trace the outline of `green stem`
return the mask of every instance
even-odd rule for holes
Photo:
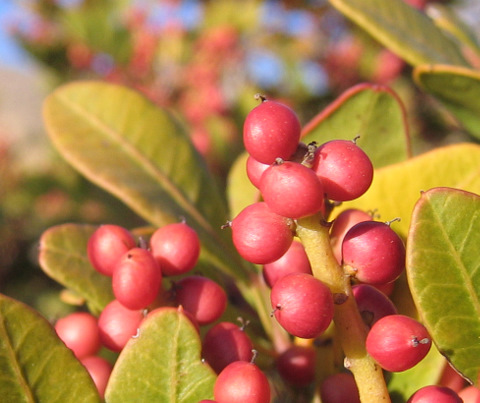
[[[334,257],[330,242],[328,227],[324,225],[320,216],[312,216],[298,220],[296,230],[297,234],[304,246],[310,261],[314,276],[329,286],[334,296],[340,295],[347,296],[346,301],[335,305],[334,323],[345,355],[345,365],[354,375],[359,391],[361,402],[370,403],[380,402],[384,403],[391,402],[381,369],[366,352],[365,344],[367,329],[361,317],[351,290],[350,280]]]

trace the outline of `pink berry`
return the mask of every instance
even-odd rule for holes
[[[125,307],[117,300],[112,300],[103,310],[99,317],[98,324],[102,343],[106,348],[119,353],[124,347],[130,338],[137,334],[137,331],[143,318],[143,310],[131,310]]]
[[[388,224],[375,221],[364,221],[353,226],[347,233],[344,238],[342,245],[342,256],[343,264],[349,266],[348,270],[352,273],[357,280],[369,284],[379,284],[390,283],[399,277],[405,267],[405,247],[403,241],[391,228]]]
[[[373,286],[365,284],[360,284],[352,286],[352,292],[354,296],[360,313],[365,323],[370,327],[383,317],[389,315],[397,314],[397,309],[391,300],[379,290]]]
[[[175,283],[174,287],[175,299],[177,304],[182,306],[186,311],[191,313],[200,326],[205,325],[213,322],[220,318],[226,309],[227,301],[227,295],[221,286],[214,281],[206,277],[198,276],[188,276]]]
[[[165,276],[171,276],[184,274],[191,270],[196,264],[198,260],[200,252],[200,241],[196,231],[185,223],[172,223],[164,226],[156,230],[153,234],[150,240],[150,246],[152,254],[158,262],[162,271]]]
[[[265,281],[271,289],[278,279],[288,274],[295,273],[303,273],[312,274],[310,262],[307,256],[304,248],[301,242],[294,240],[285,254],[280,258],[273,262],[265,264],[262,271]]]
[[[316,356],[314,348],[309,346],[293,345],[290,347],[277,357],[276,364],[277,369],[282,378],[294,386],[303,387],[309,385],[314,381],[315,377]]]
[[[242,361],[236,361],[226,366],[218,376],[214,386],[214,394],[215,400],[219,403],[270,403],[271,392],[268,380],[264,373],[254,363]]]
[[[252,156],[248,156],[246,164],[246,169],[247,175],[251,183],[257,188],[259,188],[261,178],[266,169],[270,167],[270,164],[264,164],[255,160]]]
[[[367,351],[378,364],[384,369],[391,372],[400,372],[411,368],[421,361],[426,355],[430,349],[431,345],[431,340],[427,329],[419,322],[409,317],[399,314],[386,316],[378,320],[372,327],[367,335],[366,344]]]
[[[299,163],[290,161],[286,161],[271,166],[263,173],[260,183],[260,190],[265,201],[271,210],[280,215],[296,219],[312,215],[321,211],[324,209],[324,190],[321,182],[311,169]]]
[[[337,373],[327,377],[322,383],[320,387],[322,403],[360,403],[359,391],[353,376],[351,373]]]
[[[113,272],[112,281],[113,292],[117,300],[128,309],[135,310],[142,309],[154,302],[159,293],[162,281],[162,273],[156,261],[152,255],[148,250],[140,248],[133,248],[124,254],[117,263],[117,266]]]
[[[463,401],[458,395],[458,394],[449,388],[441,386],[433,385],[428,385],[430,386],[423,387],[413,394],[406,403],[429,403],[433,402],[438,403],[462,403]]]
[[[219,373],[229,364],[236,361],[251,361],[253,355],[252,351],[253,347],[252,341],[242,328],[230,322],[220,322],[208,330],[203,339],[202,348],[202,355],[215,372]]]
[[[315,338],[325,331],[332,321],[334,313],[334,307],[333,298],[330,289],[322,282],[309,274],[299,273],[294,273],[283,277],[276,282],[271,291],[271,305],[274,310],[274,314],[280,325],[292,335],[302,338]]]
[[[136,243],[132,234],[127,230],[120,226],[107,224],[99,227],[91,236],[88,241],[87,250],[89,260],[94,268],[101,273],[108,276],[112,276],[116,264],[119,258],[125,254],[129,250],[135,247]]]
[[[88,312],[74,312],[58,320],[55,325],[55,329],[58,336],[65,344],[69,348],[70,348],[78,359],[95,354],[100,350],[101,344],[97,318]]]
[[[233,243],[241,256],[248,261],[258,264],[264,264],[272,262],[284,255],[290,246],[293,240],[293,235],[291,227],[292,221],[271,211],[265,202],[259,202],[248,206],[241,211],[231,222],[232,236]]]
[[[474,386],[468,386],[458,391],[458,396],[462,399],[463,403],[479,403],[480,401],[480,389]]]
[[[243,135],[244,144],[247,151],[255,160],[265,164],[272,164],[278,158],[287,159],[296,151],[297,145],[300,139],[301,125],[294,111],[285,105],[274,101],[264,101],[248,114],[244,122]]]
[[[369,158],[361,148],[356,145],[353,141],[343,140],[332,140],[320,146],[316,151],[313,165],[313,169],[322,181],[327,198],[337,201],[345,201],[352,200],[359,197],[369,189],[373,179],[373,166]]]
[[[104,393],[108,383],[109,378],[113,368],[112,364],[103,357],[93,355],[85,357],[80,360],[87,370],[92,378],[96,386],[99,393],[102,398],[104,397]]]

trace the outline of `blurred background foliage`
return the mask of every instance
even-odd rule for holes
[[[298,113],[302,122],[306,123],[346,89],[360,82],[369,82],[387,85],[399,94],[407,110],[414,153],[418,154],[436,146],[471,139],[439,104],[416,88],[411,78],[411,67],[347,20],[325,0],[296,1],[220,0],[17,0],[19,11],[7,21],[9,32],[36,63],[46,94],[60,84],[76,80],[97,79],[123,84],[139,90],[155,103],[172,111],[188,129],[193,142],[206,159],[220,184],[224,184],[229,168],[243,148],[241,138],[243,121],[249,110],[256,105],[253,94],[262,93],[287,103]],[[39,235],[50,226],[64,222],[115,223],[129,227],[143,225],[142,221],[117,201],[76,174],[49,146],[44,131],[36,129],[18,146],[11,136],[0,136],[0,291],[30,304],[52,320],[72,309],[58,302],[58,286],[44,276],[38,268],[36,248]],[[440,1],[466,16],[471,2],[458,0]],[[404,0],[423,13],[433,0]],[[32,144],[42,143],[43,160],[38,164]],[[9,76],[1,74],[0,86],[6,85]],[[0,99],[0,110],[8,105],[8,99]],[[9,129],[0,126],[0,133]]]

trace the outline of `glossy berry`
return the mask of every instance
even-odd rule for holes
[[[235,324],[230,322],[220,322],[208,330],[203,339],[202,346],[202,355],[215,372],[219,373],[229,364],[236,361],[251,361],[253,354],[253,343],[245,331]]]
[[[285,105],[274,101],[268,101],[266,100],[250,111],[245,120],[243,130],[243,139],[245,148],[250,155],[256,160],[265,164],[272,164],[278,158],[287,159],[295,152],[300,139],[301,125],[294,111]]]
[[[265,202],[259,202],[248,206],[241,211],[233,220],[230,225],[232,230],[232,239],[235,246],[240,255],[246,260],[258,264],[264,264],[272,262],[284,255],[290,246],[293,240],[293,234],[291,229],[292,221],[275,213],[269,208]]]
[[[131,338],[137,334],[137,331],[143,318],[143,310],[131,310],[125,307],[117,300],[113,300],[104,308],[99,317],[98,323],[102,344],[107,348],[116,352],[120,352]]]
[[[280,215],[296,219],[312,215],[324,209],[324,192],[322,184],[313,171],[300,163],[289,161],[283,161],[285,162],[273,164],[262,175],[260,183],[260,190],[265,201],[271,210]]]
[[[365,284],[357,284],[352,287],[352,292],[356,301],[359,311],[365,323],[370,327],[383,317],[389,315],[397,314],[397,309],[391,300],[379,290],[373,286]]]
[[[371,221],[372,219],[371,215],[364,211],[359,209],[352,209],[342,210],[334,220],[330,230],[330,240],[335,257],[340,265],[342,261],[342,243],[345,236],[349,229],[359,222],[367,221]]]
[[[367,335],[366,344],[367,351],[378,364],[384,369],[391,372],[400,372],[411,368],[421,361],[426,355],[430,349],[431,345],[431,340],[427,329],[419,322],[412,318],[399,314],[386,316],[378,320],[372,327]]]
[[[271,289],[278,279],[288,274],[295,273],[303,273],[312,274],[310,263],[303,246],[301,242],[294,240],[285,254],[280,258],[273,262],[264,265],[262,272],[264,280]]]
[[[294,273],[283,277],[276,282],[271,291],[271,305],[274,310],[274,314],[280,325],[292,335],[302,338],[312,338],[316,337],[325,331],[332,321],[334,312],[334,307],[333,298],[329,288],[322,282],[311,275],[302,273]]]
[[[113,292],[117,300],[128,309],[136,310],[145,308],[153,302],[159,293],[162,281],[162,273],[156,261],[152,255],[148,250],[140,248],[133,248],[124,254],[118,261],[112,277],[112,284]]]
[[[463,401],[456,392],[449,388],[441,386],[434,385],[430,385],[421,388],[417,391],[408,399],[407,403],[429,403],[433,402],[438,403],[462,403]]]
[[[344,238],[342,245],[342,256],[343,264],[349,266],[347,269],[358,281],[369,284],[382,284],[392,282],[400,276],[405,267],[405,247],[402,240],[388,224],[374,221],[365,221],[354,225],[347,233]]]
[[[353,141],[343,140],[332,140],[322,145],[317,149],[312,167],[318,176],[322,181],[327,198],[337,201],[346,201],[355,199],[359,197],[369,189],[373,179],[373,166],[369,158],[361,148],[356,145]]]
[[[89,260],[94,268],[101,273],[108,276],[112,276],[114,269],[119,258],[125,254],[129,250],[135,247],[136,243],[132,234],[126,229],[120,226],[107,224],[99,227],[95,231],[89,238],[87,246],[87,252]]]
[[[88,312],[74,312],[58,320],[55,325],[55,329],[58,336],[65,344],[69,348],[70,348],[78,359],[95,354],[101,349],[101,343],[97,318]]]
[[[283,379],[293,386],[302,387],[309,385],[315,380],[315,351],[314,347],[297,345],[293,345],[278,356],[276,360],[276,368]]]
[[[187,273],[195,266],[198,260],[200,252],[200,241],[196,231],[185,223],[172,223],[164,226],[156,230],[153,234],[150,240],[150,246],[152,254],[158,262],[162,271],[165,276],[173,276]]]
[[[214,387],[214,398],[219,403],[270,403],[271,392],[268,380],[264,373],[254,363],[242,361],[237,361],[230,364],[221,371],[216,380]]]
[[[360,403],[359,391],[353,376],[351,373],[336,373],[325,378],[321,385],[320,391],[322,403]]]
[[[205,325],[213,322],[220,318],[226,309],[227,301],[226,293],[220,285],[214,281],[206,277],[198,276],[188,276],[175,283],[174,288],[175,300],[177,304],[182,306],[188,312],[190,312],[199,325]]]
[[[92,378],[101,397],[103,398],[113,367],[111,363],[102,357],[93,355],[85,357],[80,360],[87,370]]]
[[[247,175],[251,183],[257,188],[259,188],[261,178],[266,169],[270,167],[270,164],[264,164],[255,160],[252,156],[248,156],[246,164],[246,169]]]

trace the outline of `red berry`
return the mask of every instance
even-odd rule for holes
[[[438,403],[463,403],[463,401],[458,394],[449,388],[441,386],[434,385],[430,385],[421,388],[410,397],[407,403],[429,403],[433,402]]]
[[[356,145],[353,141],[343,140],[332,140],[320,146],[316,151],[313,165],[313,169],[322,181],[327,198],[337,201],[345,201],[352,200],[359,197],[368,190],[372,182],[373,176],[373,166],[369,158],[361,148]]]
[[[112,285],[114,294],[117,300],[128,309],[135,310],[142,309],[153,303],[159,293],[162,281],[162,273],[155,259],[149,251],[141,248],[133,248],[124,254],[124,256],[118,261],[112,277]]]
[[[258,264],[264,264],[272,262],[284,255],[290,246],[293,240],[293,235],[291,227],[292,221],[271,211],[265,202],[259,202],[248,206],[241,211],[233,220],[231,224],[233,242],[237,250],[242,257],[248,261]]]
[[[322,403],[360,403],[359,391],[353,376],[349,373],[338,373],[329,376],[322,382],[320,390],[321,394]]]
[[[296,219],[312,215],[324,209],[324,192],[322,184],[313,171],[309,168],[299,163],[290,161],[286,161],[271,166],[261,175],[260,188],[264,200],[272,211],[280,215]]]
[[[379,290],[373,286],[365,284],[360,284],[352,286],[352,292],[354,296],[360,313],[365,323],[370,327],[383,317],[389,315],[397,314],[397,309],[391,300]]]
[[[271,289],[278,279],[288,274],[295,273],[303,273],[312,274],[310,263],[302,243],[294,240],[285,254],[280,258],[273,262],[265,264],[262,271],[265,281]]]
[[[279,355],[276,361],[276,366],[279,373],[283,379],[294,386],[303,387],[308,385],[314,381],[315,377],[315,349],[311,347],[297,345],[293,345]]]
[[[112,276],[116,264],[119,258],[125,253],[136,246],[135,240],[132,234],[123,227],[115,225],[102,225],[92,234],[88,241],[87,250],[88,257],[93,267],[101,273],[108,276]]]
[[[349,229],[359,222],[367,221],[371,221],[372,217],[366,212],[362,210],[356,209],[349,209],[342,211],[334,220],[330,232],[330,239],[333,251],[336,258],[340,265],[342,261],[342,243],[345,236]]]
[[[111,373],[113,368],[112,364],[108,361],[102,357],[93,355],[85,357],[80,360],[87,370],[92,378],[96,386],[99,393],[102,398],[104,397],[104,393]]]
[[[270,167],[270,164],[264,164],[256,160],[251,156],[249,156],[246,163],[246,169],[247,175],[251,183],[257,188],[259,188],[261,178],[266,169]]]
[[[276,282],[271,291],[271,303],[276,318],[282,327],[293,335],[302,338],[312,338],[316,337],[325,331],[332,321],[334,313],[334,307],[333,298],[330,289],[322,282],[311,275],[302,273],[294,273],[283,277]]]
[[[347,233],[344,238],[342,245],[342,256],[343,264],[350,266],[347,270],[350,270],[357,280],[369,284],[382,284],[392,282],[400,276],[405,267],[405,247],[403,241],[391,228],[388,224],[375,221],[365,221],[354,225]]]
[[[202,355],[215,372],[219,373],[229,364],[236,361],[251,361],[253,355],[252,351],[253,347],[252,341],[242,328],[230,322],[221,322],[210,328],[203,338],[202,351]]]
[[[391,372],[399,372],[404,371],[413,367],[424,358],[430,349],[431,345],[431,340],[428,332],[424,326],[419,322],[409,317],[399,314],[386,316],[378,320],[372,327],[367,335],[366,344],[367,351],[378,364],[384,369]]]
[[[88,312],[74,312],[58,320],[55,325],[55,329],[59,338],[64,342],[67,347],[71,349],[77,358],[80,359],[87,356],[96,354],[101,349],[101,344],[97,318]]]
[[[236,361],[226,366],[218,376],[214,386],[214,394],[215,400],[219,403],[270,403],[271,392],[268,380],[264,373],[253,363],[242,361]]]
[[[220,318],[226,309],[227,301],[227,297],[225,292],[221,286],[214,281],[208,278],[200,276],[188,276],[175,283],[174,287],[175,299],[178,305],[180,305],[188,312],[190,312],[199,325],[205,325],[213,322]]]
[[[285,105],[274,101],[264,101],[248,114],[244,122],[243,135],[244,144],[247,151],[255,160],[265,164],[272,164],[278,158],[287,159],[296,151],[297,145],[300,139],[301,125],[294,111]]]
[[[118,352],[122,350],[130,338],[137,334],[138,329],[143,318],[143,310],[131,310],[125,307],[117,300],[112,300],[103,310],[99,317],[98,325],[99,327],[101,341],[106,348]]]
[[[196,264],[198,260],[200,252],[200,241],[196,231],[185,223],[175,223],[161,227],[154,232],[150,240],[150,246],[152,254],[158,262],[164,275],[169,276],[184,274],[191,270]]]

